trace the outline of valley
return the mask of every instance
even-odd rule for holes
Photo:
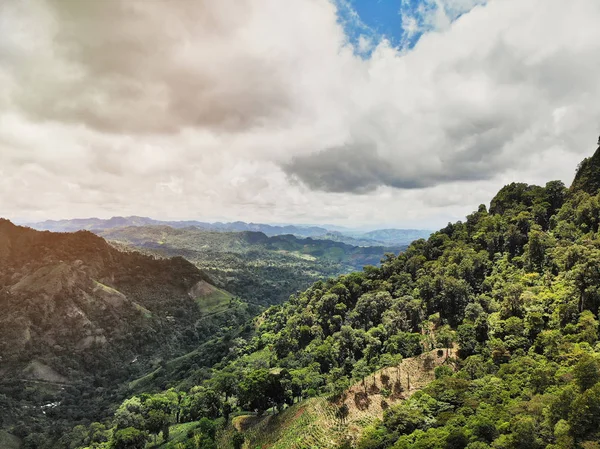
[[[338,242],[302,239],[289,235],[268,237],[260,232],[220,232],[162,226],[135,226],[94,231],[112,243],[88,231],[57,233],[16,226],[4,219],[0,227],[2,273],[0,298],[3,309],[0,332],[0,394],[4,405],[0,418],[4,428],[12,429],[7,441],[23,441],[27,444],[45,445],[80,422],[103,419],[125,396],[138,392],[155,392],[167,388],[191,388],[209,373],[201,371],[216,364],[256,331],[249,320],[270,304],[278,304],[317,281],[379,262],[386,248],[395,251],[400,248],[355,247]]]
[[[108,229],[96,233],[124,249],[133,249],[162,257],[182,256],[193,263],[226,290],[258,305],[269,305],[278,304],[288,299],[290,295],[303,290],[318,280],[361,269],[367,265],[378,265],[386,252],[396,254],[406,247],[357,247],[338,242],[308,238],[300,238],[290,235],[267,236],[259,232],[223,232],[207,231],[196,228],[174,228],[163,226],[145,226]]]

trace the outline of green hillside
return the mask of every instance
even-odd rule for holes
[[[356,447],[361,449],[410,448],[595,448],[600,444],[600,351],[598,315],[600,306],[600,192],[580,181],[569,190],[555,180],[542,187],[515,183],[506,186],[492,199],[490,209],[482,205],[462,222],[450,224],[426,240],[419,240],[398,256],[389,255],[381,266],[319,282],[282,305],[271,307],[255,321],[255,336],[239,340],[237,348],[211,371],[206,380],[189,389],[139,397],[134,408],[127,402],[107,425],[114,429],[104,437],[116,448],[123,432],[162,433],[149,420],[158,403],[163,403],[162,424],[203,420],[218,429],[209,434],[196,427],[186,441],[163,447],[190,448],[204,447],[267,448],[292,447]],[[119,412],[139,417],[138,424],[124,427]]]
[[[145,391],[162,389],[168,383],[161,377],[166,367],[173,367],[172,378],[181,369],[183,378],[192,365],[194,371],[220,361],[229,351],[231,336],[244,331],[244,323],[261,310],[210,284],[211,278],[183,258],[159,259],[138,253],[117,251],[103,239],[89,232],[65,233],[38,232],[0,219],[0,341],[0,448],[12,448],[21,440],[25,448],[61,447],[60,438],[78,424],[106,418],[123,399],[133,393],[126,387],[137,379],[146,378]],[[168,362],[187,356],[176,365]]]
[[[380,267],[368,266],[364,270],[317,282],[282,305],[270,307],[241,332],[204,345],[204,355],[213,344],[227,344],[228,354],[209,370],[190,363],[198,354],[191,353],[167,364],[152,374],[151,382],[136,381],[136,396],[124,401],[111,419],[75,430],[63,438],[73,448],[151,448],[156,444],[166,449],[229,448],[357,448],[361,449],[414,448],[533,448],[595,448],[600,444],[600,349],[598,316],[600,305],[600,193],[580,182],[569,189],[554,180],[542,187],[516,183],[505,186],[492,200],[489,209],[483,204],[463,221],[449,224],[426,240],[415,241],[403,254],[387,256]],[[155,392],[159,383],[170,389]]]

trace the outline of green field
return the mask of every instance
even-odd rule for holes
[[[0,430],[0,448],[5,449],[19,449],[22,447],[20,439],[13,435],[12,435],[5,431]]]
[[[226,311],[230,306],[234,296],[222,289],[215,288],[213,291],[206,295],[196,298],[196,301],[200,308],[203,315],[208,315]]]
[[[313,398],[294,405],[280,414],[257,417],[253,415],[243,415],[232,419],[235,429],[231,427],[220,435],[218,447],[227,448],[233,447],[229,444],[236,429],[243,431],[246,441],[245,448],[291,449],[309,449],[314,448],[325,449],[337,447],[340,435],[332,408],[324,398]]]
[[[186,443],[188,440],[188,431],[192,430],[198,426],[198,422],[188,422],[190,423],[177,424],[170,427],[170,435],[168,441],[163,441],[162,434],[157,438],[156,443],[153,441],[145,446],[147,449],[162,448],[166,449],[169,448],[177,448],[178,443]]]

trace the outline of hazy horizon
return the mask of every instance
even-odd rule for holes
[[[152,216],[128,215],[114,215],[103,217],[96,216],[84,217],[68,217],[56,219],[47,219],[35,221],[30,221],[18,219],[12,219],[9,217],[1,217],[9,220],[18,225],[29,225],[47,222],[56,222],[76,220],[109,220],[113,218],[130,218],[134,217],[143,218],[164,222],[198,222],[214,224],[215,223],[234,223],[238,222],[242,223],[262,225],[277,226],[320,227],[332,231],[337,229],[344,230],[349,232],[354,231],[367,232],[377,230],[394,229],[428,231],[433,231],[433,229],[425,228],[417,228],[399,227],[389,224],[354,226],[347,225],[347,226],[330,223],[275,222],[265,221],[257,222],[240,219],[233,220],[229,219],[190,218],[180,219],[163,218]]]

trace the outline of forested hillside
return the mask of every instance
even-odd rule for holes
[[[156,395],[142,395],[125,401],[110,422],[77,429],[69,436],[71,447],[143,448],[150,435],[161,435],[156,442],[166,448],[248,447],[260,440],[264,447],[320,447],[303,443],[309,433],[326,447],[392,448],[594,448],[600,445],[600,345],[598,339],[598,315],[600,303],[600,194],[597,187],[600,174],[584,162],[571,189],[556,180],[542,187],[516,183],[505,186],[492,200],[489,208],[482,205],[462,222],[449,224],[426,240],[417,241],[399,256],[388,256],[381,266],[319,282],[281,306],[273,306],[254,322],[258,329],[214,368],[206,381],[192,388],[175,389]],[[380,403],[360,428],[344,431],[348,409],[344,406],[349,394],[368,411],[373,387],[381,397],[403,398],[405,387],[371,377],[377,369],[400,366],[401,360],[437,348],[445,363],[435,369],[435,381],[396,404]],[[320,419],[326,419],[318,410],[307,419],[305,398],[326,395],[333,419],[337,419],[339,434],[318,432]],[[287,438],[284,446],[268,439],[256,440],[254,430],[265,418],[260,415],[292,406],[278,420],[270,421],[270,434]],[[231,427],[232,412],[257,414],[246,426]],[[356,382],[365,390],[347,389]]]
[[[86,231],[69,234],[58,234],[19,227],[6,220],[0,220],[0,393],[0,429],[10,428],[17,437],[28,438],[29,447],[43,447],[44,443],[63,434],[77,422],[101,418],[125,397],[127,382],[155,369],[167,360],[194,350],[199,351],[199,365],[216,363],[227,352],[227,345],[219,346],[215,338],[235,329],[256,313],[256,309],[211,285],[211,279],[183,258],[157,259],[134,252],[119,252],[98,236]],[[201,347],[210,338],[214,343]]]
[[[194,263],[225,289],[247,300],[260,305],[278,304],[288,299],[290,295],[303,290],[318,280],[362,269],[366,265],[377,265],[386,252],[398,253],[403,247],[358,247],[335,241],[298,238],[292,235],[281,235],[269,237],[261,232],[224,232],[208,231],[192,227],[177,229],[167,226],[131,226],[96,232],[108,240],[160,256],[182,256]]]

